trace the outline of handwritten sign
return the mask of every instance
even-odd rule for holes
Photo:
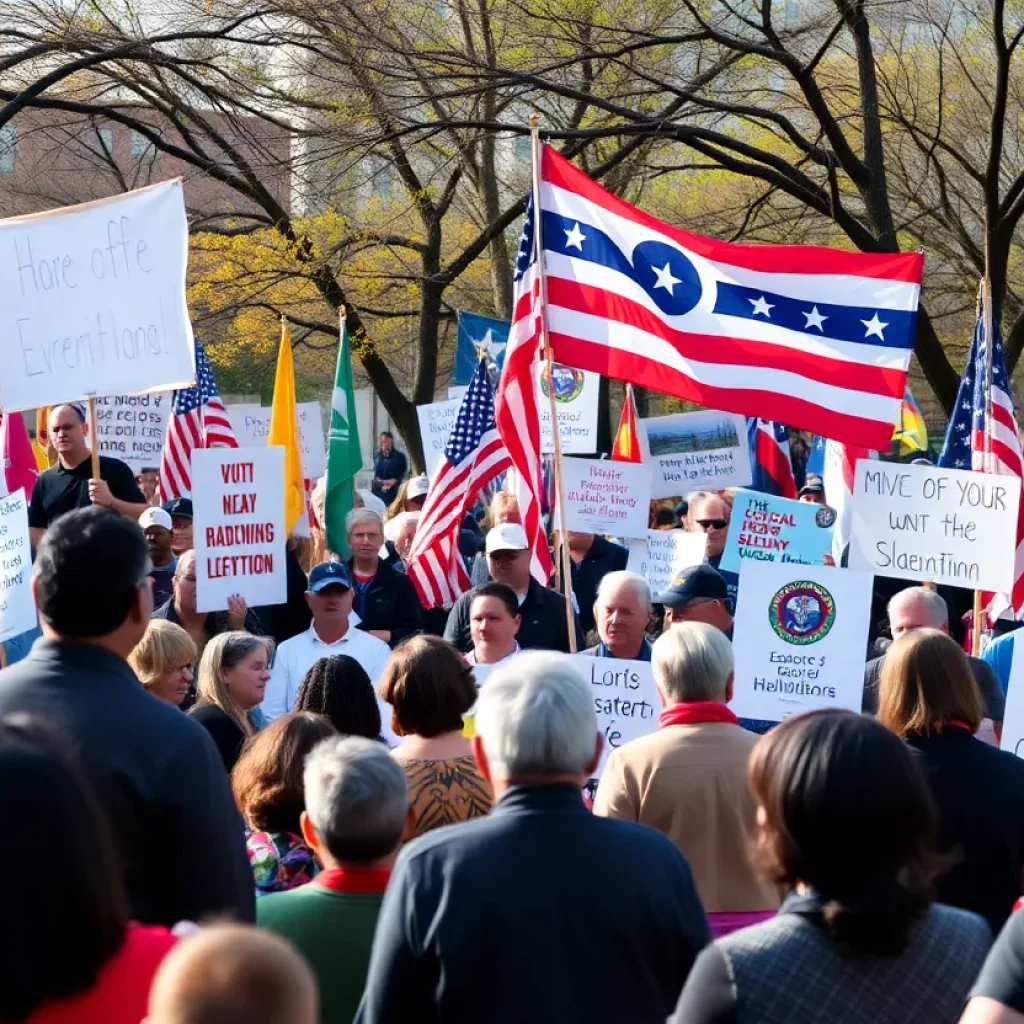
[[[640,574],[647,580],[654,595],[661,593],[670,586],[673,578],[684,569],[701,563],[705,560],[706,534],[675,529],[662,531],[648,530],[646,539],[630,540],[627,570]]]
[[[438,465],[444,457],[444,450],[451,432],[454,427],[461,399],[454,399],[448,401],[416,406],[420,429],[427,475],[432,478]]]
[[[647,465],[569,457],[561,460],[563,486],[565,490],[565,511],[567,530],[620,537],[647,537],[651,467]]]
[[[574,454],[595,453],[597,446],[598,398],[601,375],[555,363],[552,370],[561,450],[562,454]],[[551,427],[551,412],[543,363],[537,367],[537,396],[541,429],[541,449],[543,453],[553,453],[553,437]]]
[[[1009,593],[1013,580],[1017,519],[1022,487],[1019,479],[966,471],[858,460],[856,467],[851,512],[850,567],[879,575]]]
[[[251,607],[286,602],[284,482],[284,447],[277,446],[256,449],[195,449],[192,460],[197,599],[197,609],[202,612],[227,609],[229,595],[240,594]]]
[[[749,485],[752,479],[745,417],[711,410],[640,420],[638,425],[646,460],[655,465],[651,499],[683,495],[702,489],[718,490]]]
[[[326,467],[326,456],[325,439],[320,404],[314,401],[297,404],[300,452],[303,476],[307,479],[316,479],[324,474]],[[229,418],[241,447],[266,447],[269,432],[271,409],[251,404],[240,404],[227,407]]]
[[[145,468],[156,468],[160,466],[161,455],[171,411],[172,395],[169,391],[160,393],[103,397],[96,400],[97,432],[101,454],[115,457],[127,463],[136,473]]]
[[[742,560],[747,559],[784,563],[823,564],[825,556],[831,554],[832,528],[836,519],[836,511],[827,506],[797,501],[741,489],[735,497],[729,531],[720,567],[724,571],[739,573]]]
[[[31,568],[31,551],[25,492],[20,489],[14,493],[0,500],[0,642],[17,636],[35,627],[38,621],[30,586]]]
[[[181,182],[174,180],[97,202],[0,221],[0,333],[4,355],[0,387],[0,404],[8,412],[98,396],[142,393],[191,386],[195,375],[193,338],[185,298],[188,232]]]
[[[863,692],[864,658],[868,633],[873,578],[868,574],[824,566],[806,566],[745,560],[742,565],[734,631],[735,691],[730,707],[739,717],[778,722],[790,715],[825,707],[838,707],[860,712]]]

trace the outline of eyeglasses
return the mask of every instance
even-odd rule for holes
[[[728,526],[728,520],[722,519],[701,519],[696,521],[696,524],[705,531],[713,529],[719,530],[724,529]]]

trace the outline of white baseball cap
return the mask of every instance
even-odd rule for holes
[[[172,519],[168,512],[159,507],[148,507],[141,515],[138,520],[140,528],[144,530],[151,526],[158,526],[171,531],[173,527]]]
[[[490,554],[499,551],[519,551],[526,550],[529,546],[525,531],[520,524],[512,523],[503,523],[490,528],[486,538],[486,553]]]
[[[408,484],[406,495],[407,499],[413,499],[427,495],[429,488],[429,479],[424,475],[411,478]]]

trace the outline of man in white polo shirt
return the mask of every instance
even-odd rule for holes
[[[313,664],[322,658],[342,654],[354,658],[364,669],[375,685],[391,652],[387,644],[350,624],[353,594],[347,567],[341,562],[330,561],[319,564],[311,570],[305,597],[312,614],[312,624],[308,630],[284,642],[278,647],[261,707],[263,714],[268,721],[292,710],[299,687],[306,673]]]

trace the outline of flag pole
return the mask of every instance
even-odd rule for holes
[[[994,328],[991,295],[991,284],[987,274],[982,279],[979,288],[979,300],[984,333],[984,362],[985,366],[984,399],[984,472],[991,472],[992,454],[992,374],[993,332]],[[979,589],[974,591],[971,647],[973,656],[980,657],[983,615],[982,593]]]
[[[91,395],[88,398],[88,421],[91,444],[91,470],[93,479],[100,479],[100,459],[95,400],[95,396]]]
[[[532,182],[534,202],[534,245],[540,291],[540,329],[544,355],[544,375],[549,399],[553,447],[555,494],[555,504],[558,512],[560,565],[564,588],[566,615],[570,653],[577,654],[573,602],[570,554],[566,536],[566,523],[561,466],[561,446],[552,370],[553,360],[546,320],[547,296],[542,229],[541,186],[541,145],[539,135],[539,114],[535,111],[530,118],[532,169]]]

